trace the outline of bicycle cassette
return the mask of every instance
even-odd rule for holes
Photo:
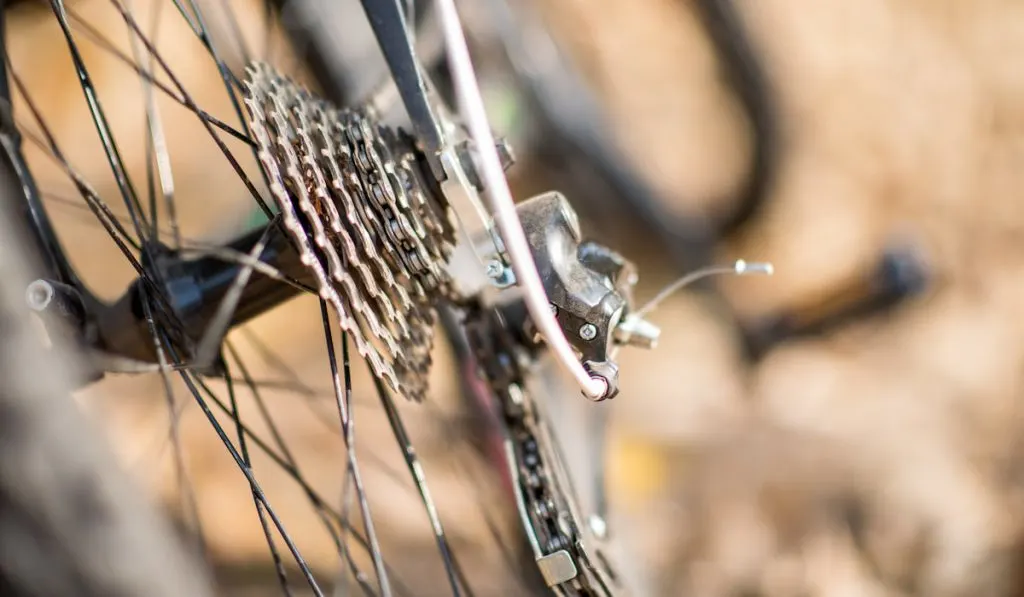
[[[451,291],[446,266],[454,247],[454,228],[449,204],[434,187],[410,136],[381,124],[370,110],[338,109],[275,72],[272,68],[259,62],[248,69],[245,84],[249,126],[257,148],[257,154],[284,227],[317,282],[319,295],[333,307],[342,328],[354,339],[358,352],[367,360],[374,375],[410,399],[421,400],[425,395],[433,342],[434,300]]]

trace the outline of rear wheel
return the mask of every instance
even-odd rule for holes
[[[546,391],[525,389],[526,368],[481,383],[477,368],[530,355],[519,344],[495,347],[493,335],[509,336],[509,323],[467,296],[449,263],[455,244],[470,234],[460,226],[476,214],[448,204],[419,141],[407,137],[381,108],[340,109],[324,97],[285,40],[274,7],[253,2],[98,0],[73,4],[57,0],[9,9],[5,37],[8,90],[16,129],[4,132],[7,154],[22,184],[9,186],[35,213],[27,243],[43,257],[31,276],[51,301],[32,301],[51,334],[65,335],[85,356],[81,381],[107,378],[83,391],[84,401],[102,414],[123,413],[109,425],[130,437],[123,458],[135,467],[157,472],[158,485],[195,551],[213,565],[226,585],[252,576],[245,567],[255,560],[266,564],[265,582],[285,594],[365,593],[370,595],[534,593],[546,584],[565,594],[619,594],[593,528],[576,508],[562,461],[533,397]],[[450,305],[457,331],[468,325],[471,338],[452,356],[432,350],[438,304]],[[476,399],[469,411],[439,365],[454,360]],[[242,235],[254,205],[268,223]],[[470,259],[471,279],[483,278],[483,265]],[[225,464],[236,469],[234,479],[223,479]],[[250,551],[258,537],[263,558]],[[126,378],[119,373],[148,373],[142,378]]]

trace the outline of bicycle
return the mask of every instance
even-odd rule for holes
[[[568,469],[544,399],[557,381],[537,366],[548,353],[585,397],[597,403],[616,396],[619,372],[614,357],[620,346],[654,347],[659,330],[643,318],[653,304],[637,309],[631,296],[637,270],[621,254],[584,238],[568,199],[555,191],[515,204],[503,173],[513,162],[512,151],[493,138],[453,1],[435,3],[459,114],[453,114],[425,74],[408,25],[419,13],[415,2],[363,0],[363,7],[393,79],[363,107],[339,107],[253,56],[240,32],[234,41],[248,68],[240,75],[229,68],[222,43],[211,31],[205,9],[194,0],[172,3],[212,59],[233,113],[221,119],[201,107],[125,0],[108,0],[128,31],[131,52],[122,51],[63,0],[50,0],[49,9],[62,34],[128,220],[118,215],[67,157],[5,50],[2,96],[5,187],[3,215],[16,221],[32,269],[23,286],[28,307],[40,315],[54,344],[69,343],[85,364],[75,381],[88,384],[108,373],[156,373],[170,395],[172,376],[184,384],[246,479],[283,593],[292,593],[284,561],[290,558],[312,594],[326,594],[255,478],[248,450],[260,448],[294,478],[336,542],[343,575],[367,595],[405,594],[383,557],[355,453],[350,343],[372,370],[375,389],[427,513],[451,594],[472,594],[473,585],[452,551],[395,399],[425,400],[435,325],[443,318],[455,345],[470,398],[491,420],[484,433],[494,448],[490,463],[505,470],[527,556],[540,588],[561,595],[624,595],[628,574],[614,566],[603,501],[600,457],[584,488]],[[347,447],[343,496],[354,496],[362,530],[350,522],[346,507],[334,509],[303,478],[283,443],[263,441],[240,418],[232,386],[235,370],[255,397],[257,385],[224,337],[230,331],[299,294],[314,294],[319,303],[341,433]],[[262,211],[268,223],[230,242],[210,247],[187,241],[176,223],[174,175],[156,97],[189,110],[223,155],[226,168]],[[44,152],[66,176],[137,276],[118,300],[105,302],[92,293],[63,249],[21,146],[26,141]],[[131,177],[79,45],[85,35],[134,71],[145,90],[148,202]],[[702,270],[668,290],[715,272],[770,272],[764,265],[739,262],[733,267]],[[406,116],[393,125],[388,96],[397,96]],[[213,407],[232,417],[236,437],[216,419]],[[229,399],[219,398],[207,382],[223,380]],[[16,96],[25,105],[23,115],[12,110]],[[264,19],[269,32],[273,11],[268,3]],[[479,219],[477,231],[468,228],[467,215]],[[600,454],[600,428],[593,434]]]

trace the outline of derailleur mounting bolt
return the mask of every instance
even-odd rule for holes
[[[597,327],[590,323],[585,323],[579,330],[580,337],[584,340],[589,341],[593,340],[597,335]]]

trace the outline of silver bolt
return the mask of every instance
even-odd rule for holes
[[[487,264],[486,269],[486,274],[489,278],[493,279],[497,279],[501,278],[504,270],[504,268],[501,262],[497,260],[492,260]]]
[[[593,340],[597,335],[597,328],[593,324],[587,323],[580,327],[579,332],[580,336],[583,340],[588,341]]]

